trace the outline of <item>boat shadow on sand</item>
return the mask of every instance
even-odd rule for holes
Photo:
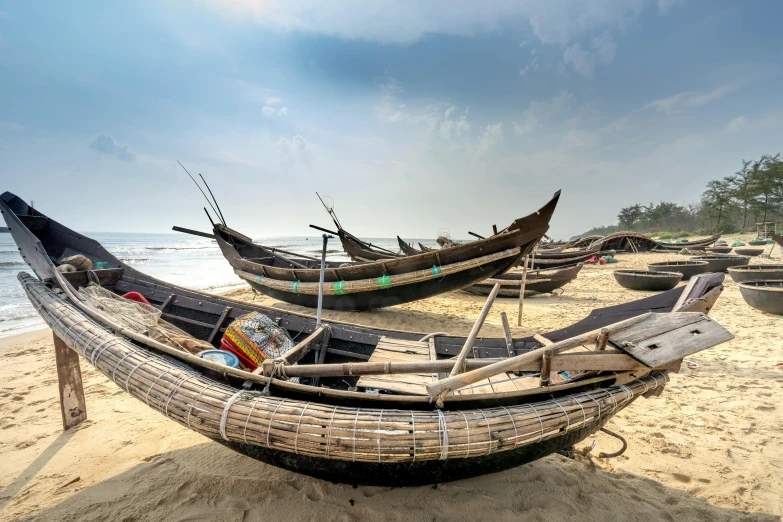
[[[21,520],[110,520],[247,521],[304,519],[333,520],[456,520],[507,519],[522,516],[535,520],[619,520],[632,512],[638,520],[743,520],[763,521],[780,520],[775,516],[713,506],[705,500],[646,477],[627,473],[609,473],[582,461],[574,461],[555,455],[503,472],[451,483],[410,488],[388,488],[329,483],[264,464],[232,451],[215,442],[207,442],[183,449],[143,458],[130,470],[98,483],[81,488],[85,481],[51,494],[63,497],[77,489],[76,493],[53,506],[34,514],[13,513]]]

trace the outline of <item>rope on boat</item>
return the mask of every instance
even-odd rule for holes
[[[627,447],[627,441],[620,435],[614,432],[602,427],[600,430],[605,433],[620,440],[622,442],[622,446],[620,450],[611,453],[607,453],[603,452],[599,453],[599,458],[604,458],[604,459],[617,457],[621,455],[626,451]]]
[[[226,426],[228,414],[229,410],[233,404],[240,396],[243,392],[243,390],[239,390],[231,396],[224,406],[219,425],[220,433],[224,440],[229,441],[229,439],[226,434]]]
[[[440,445],[440,460],[446,460],[448,457],[448,426],[446,422],[445,416],[441,410],[437,408],[438,418],[438,426]],[[468,440],[468,448],[469,446],[469,438]]]

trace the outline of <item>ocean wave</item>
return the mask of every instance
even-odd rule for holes
[[[149,258],[119,258],[119,260],[126,263],[130,263],[143,264],[151,261],[151,259]]]
[[[0,267],[5,267],[22,266],[26,264],[22,262],[13,261],[9,262],[0,262]]]
[[[149,246],[141,247],[145,250],[160,251],[166,251],[189,250],[196,250],[211,249],[215,247],[208,245],[203,246],[198,246],[180,247],[172,246],[150,247]]]

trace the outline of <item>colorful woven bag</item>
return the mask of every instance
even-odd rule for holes
[[[269,358],[274,359],[282,356],[295,346],[293,341],[286,330],[277,325],[271,318],[256,311],[236,318],[227,328],[221,343],[222,347],[235,353],[245,365],[253,369]]]

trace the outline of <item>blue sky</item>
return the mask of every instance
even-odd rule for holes
[[[783,37],[777,24],[783,17],[783,3],[776,1],[637,0],[430,2],[185,0],[176,2],[0,2],[0,188],[34,200],[41,210],[80,230],[165,232],[174,224],[206,229],[202,199],[175,160],[210,180],[230,225],[254,235],[308,235],[308,223],[329,223],[313,192],[331,196],[343,224],[359,236],[429,237],[445,226],[458,238],[472,230],[481,233],[534,210],[560,188],[564,194],[550,229],[555,237],[570,236],[597,225],[613,223],[620,206],[664,200],[695,203],[707,181],[737,171],[741,160],[779,151],[783,125]]]

